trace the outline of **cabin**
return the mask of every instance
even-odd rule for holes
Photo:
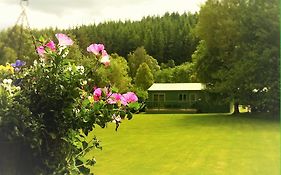
[[[225,104],[220,103],[213,99],[213,95],[206,91],[206,86],[201,83],[154,83],[148,90],[148,99],[146,103],[147,108],[145,112],[152,113],[157,112],[155,113],[164,112],[162,113],[171,112],[196,113],[204,112],[205,113],[216,112],[220,112],[225,113],[230,112],[230,104]]]

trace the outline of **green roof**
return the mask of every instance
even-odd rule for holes
[[[191,90],[189,91],[196,90],[201,90],[205,89],[205,85],[201,83],[155,83],[147,90],[150,91],[186,91]]]

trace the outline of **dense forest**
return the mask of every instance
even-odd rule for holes
[[[104,43],[111,53],[117,53],[124,57],[138,47],[143,46],[149,55],[157,59],[159,63],[164,63],[171,59],[173,59],[177,65],[187,61],[191,61],[191,55],[195,50],[199,40],[196,37],[194,33],[194,28],[198,20],[198,14],[185,13],[181,15],[174,13],[171,14],[167,13],[161,17],[158,16],[146,17],[137,22],[128,21],[124,22],[108,22],[98,25],[84,26],[78,27],[70,31],[78,38],[80,48],[84,48],[92,41]]]
[[[36,29],[28,30],[17,26],[0,32],[0,65],[9,62],[13,62],[17,59],[23,59],[29,63],[38,58],[33,41],[41,36],[53,38],[55,33],[62,32],[71,36],[76,41],[69,56],[73,61],[86,66],[91,66],[91,56],[86,52],[86,48],[92,43],[103,43],[112,58],[110,69],[100,68],[95,75],[100,85],[104,85],[110,82],[115,87],[126,90],[130,89],[136,91],[141,97],[146,98],[146,89],[154,82],[200,82],[208,84],[209,90],[218,93],[225,101],[235,100],[236,104],[250,104],[260,111],[277,111],[279,107],[279,53],[280,49],[279,18],[279,4],[277,0],[250,0],[246,1],[236,0],[208,0],[201,8],[198,13],[186,13],[182,14],[174,13],[167,13],[162,16],[148,16],[139,21],[113,21],[90,25],[79,26],[69,29],[62,30],[52,28],[40,30]]]

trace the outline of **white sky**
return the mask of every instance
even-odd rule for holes
[[[100,1],[96,0],[29,0],[29,4],[27,8],[27,14],[29,23],[32,28],[43,28],[50,27],[67,28],[84,24],[89,24],[98,23],[111,20],[140,20],[143,16],[162,15],[166,12],[177,12],[181,14],[185,12],[192,12],[199,11],[200,7],[206,0],[114,0],[104,0]],[[0,0],[0,29],[13,26],[16,22],[21,13],[20,0]]]

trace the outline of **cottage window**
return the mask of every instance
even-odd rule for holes
[[[179,94],[179,100],[182,101],[182,94]]]
[[[187,101],[187,94],[179,94],[179,101]]]
[[[165,101],[165,94],[163,93],[156,93],[158,94],[153,94],[153,100],[157,102],[161,102]]]

